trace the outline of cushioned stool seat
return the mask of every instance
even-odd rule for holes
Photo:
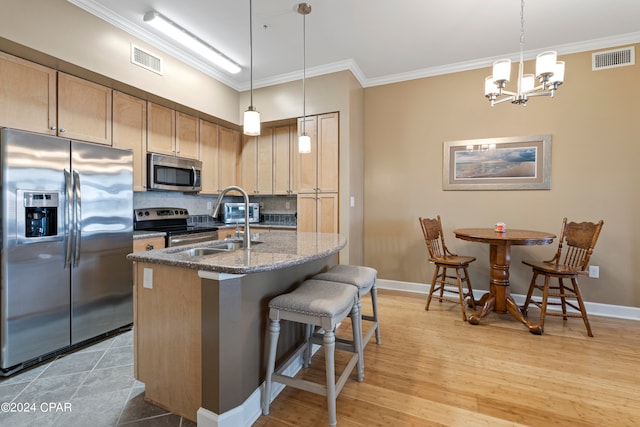
[[[375,331],[377,344],[381,344],[378,315],[377,296],[376,279],[377,271],[371,267],[339,264],[332,267],[326,272],[315,275],[313,279],[338,282],[356,286],[358,290],[359,299],[368,293],[371,295],[372,309],[372,316],[362,314],[362,319],[373,322],[366,334],[361,340],[364,348]],[[361,306],[359,311],[362,313]]]
[[[269,349],[264,390],[262,398],[262,411],[266,416],[269,412],[272,382],[276,382],[318,394],[326,395],[329,414],[329,425],[336,426],[336,399],[354,368],[358,364],[358,380],[362,381],[364,373],[362,360],[361,321],[358,304],[358,293],[356,287],[338,283],[311,279],[304,282],[292,292],[275,297],[269,302]],[[323,344],[325,355],[326,384],[324,385],[285,375],[275,369],[276,351],[280,328],[280,320],[292,321],[324,329]],[[350,314],[353,331],[353,354],[342,374],[336,382],[335,376],[334,355],[336,344],[335,329]],[[307,339],[302,349],[304,352],[312,344],[308,333]]]

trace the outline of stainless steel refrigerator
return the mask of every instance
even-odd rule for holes
[[[91,339],[132,324],[132,268],[125,255],[132,252],[133,219],[132,156],[130,151],[0,127],[1,199],[1,237],[2,241],[0,310],[1,344],[1,373],[6,375]]]

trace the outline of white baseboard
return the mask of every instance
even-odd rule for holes
[[[633,320],[640,320],[640,308],[624,306],[596,303],[585,301],[585,305],[588,313],[590,315],[618,318]],[[419,283],[398,281],[381,279],[377,279],[376,284],[377,288],[407,292],[427,294],[431,284],[425,284]],[[515,294],[511,294],[518,305],[524,303],[525,295]],[[474,290],[474,297],[478,299],[487,291],[484,290]]]
[[[233,427],[244,426],[249,427],[262,415],[261,401],[262,391],[265,384],[263,384],[253,392],[241,405],[222,414],[217,414],[204,408],[200,407],[197,413],[197,425],[200,427]],[[282,373],[289,376],[295,376],[298,371],[302,368],[302,358],[298,356],[287,361],[288,365]],[[285,384],[272,383],[271,402],[285,388]],[[316,345],[312,345],[312,355],[322,346]]]

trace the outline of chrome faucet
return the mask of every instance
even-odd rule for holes
[[[243,245],[245,249],[250,249],[251,239],[249,220],[250,207],[249,206],[249,197],[245,190],[240,187],[236,186],[228,186],[221,191],[219,196],[210,214],[211,217],[217,217],[223,197],[227,192],[235,190],[241,193],[244,199],[245,209],[245,227],[243,239]]]

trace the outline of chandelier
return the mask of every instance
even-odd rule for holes
[[[485,96],[490,102],[491,106],[509,101],[514,104],[525,105],[529,97],[542,96],[548,96],[553,97],[559,86],[563,83],[565,66],[564,61],[557,61],[557,53],[553,51],[548,51],[538,54],[536,58],[536,74],[523,74],[524,28],[524,0],[521,0],[520,26],[520,56],[516,92],[506,90],[506,84],[510,81],[511,69],[511,60],[506,58],[493,62],[493,74],[485,79]],[[535,86],[537,78],[540,84]]]

